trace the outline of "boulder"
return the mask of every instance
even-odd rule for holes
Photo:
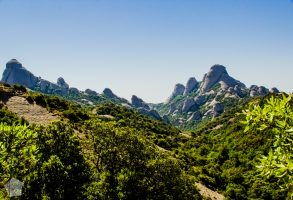
[[[171,104],[170,107],[169,111],[168,111],[167,115],[169,115],[173,113],[174,113],[174,112],[177,108],[175,104]]]
[[[69,87],[69,85],[65,82],[64,78],[60,77],[57,79],[57,85],[64,88],[68,89]]]
[[[181,84],[177,83],[179,84],[176,84],[173,91],[171,95],[167,100],[167,104],[168,103],[175,98],[175,97],[179,95],[183,95],[183,94],[185,90],[185,86]]]
[[[195,103],[199,105],[199,106],[203,105],[206,101],[206,97],[203,95],[199,95],[201,96],[196,96],[194,99]]]
[[[222,113],[224,111],[224,107],[223,104],[219,103],[215,103],[213,106],[213,111],[217,113]]]
[[[191,77],[187,82],[183,95],[185,96],[189,94],[198,88],[198,84],[199,84],[195,78],[193,77]]]
[[[260,86],[257,91],[260,96],[264,96],[268,94],[269,93],[269,89],[265,88],[264,86]]]
[[[202,114],[198,111],[196,112],[195,112],[189,117],[187,121],[189,122],[192,121],[197,121],[201,119],[202,118]]]
[[[185,100],[183,104],[182,111],[184,113],[186,113],[190,111],[195,111],[198,107],[198,106],[193,99],[189,98]]]

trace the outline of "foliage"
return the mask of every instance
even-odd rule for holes
[[[255,166],[259,164],[259,157],[262,155],[267,155],[274,144],[275,136],[269,132],[265,133],[261,131],[249,131],[249,133],[244,133],[245,125],[241,122],[245,121],[245,114],[235,115],[235,113],[240,113],[244,110],[249,108],[248,102],[225,113],[220,117],[201,125],[196,130],[192,131],[193,137],[179,147],[178,153],[181,159],[185,161],[186,165],[190,167],[190,174],[194,175],[196,179],[212,189],[222,191],[228,199],[253,199],[257,198],[264,199],[285,199],[288,192],[288,188],[284,182],[278,181],[278,179],[272,177],[268,179],[258,176],[258,172]],[[270,97],[257,98],[250,101],[262,106],[266,104],[266,99]]]
[[[274,138],[273,139],[273,146],[269,151],[268,155],[263,155],[258,164],[258,170],[262,176],[266,178],[275,177],[281,182],[285,182],[287,188],[289,188],[289,195],[293,198],[293,128],[293,105],[292,94],[287,97],[283,94],[282,98],[277,98],[273,96],[263,105],[256,104],[251,104],[249,108],[243,112],[246,117],[244,124],[246,125],[245,132],[259,131],[265,134],[272,134]]]
[[[99,184],[95,183],[89,187],[88,194],[91,198],[98,197],[102,199],[198,199],[200,198],[194,186],[194,182],[186,175],[185,175],[180,162],[158,151],[156,147],[148,142],[141,132],[127,127],[121,128],[116,127],[114,122],[103,123],[99,122],[95,123],[86,124],[92,142],[91,146],[95,157],[92,161],[94,165],[95,173],[95,179],[99,180]]]

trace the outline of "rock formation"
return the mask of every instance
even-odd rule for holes
[[[198,84],[199,84],[195,78],[193,77],[191,77],[187,82],[183,95],[185,96],[189,94],[193,91],[198,88]]]
[[[277,93],[279,92],[277,88],[272,88],[270,91],[263,86],[252,85],[249,89],[241,82],[235,79],[229,75],[226,69],[223,65],[215,65],[210,68],[209,72],[204,75],[203,80],[199,82],[194,78],[189,78],[186,85],[176,84],[172,93],[164,105],[159,107],[161,113],[167,115],[174,123],[178,122],[180,124],[185,121],[189,122],[192,121],[200,121],[204,117],[215,117],[220,115],[227,108],[237,104],[242,99],[249,98],[255,96],[263,96],[269,93]],[[180,95],[182,96],[179,98],[175,98]]]
[[[68,89],[69,87],[69,85],[65,82],[64,78],[60,77],[57,79],[57,85],[64,88]]]
[[[144,102],[141,98],[139,98],[135,95],[133,95],[131,99],[131,103],[134,107],[139,108],[143,108],[149,110],[150,110],[150,108],[148,104]]]
[[[10,84],[18,84],[23,85],[29,88],[34,88],[36,85],[38,81],[38,78],[36,77],[30,72],[22,66],[22,64],[15,59],[11,59],[6,65],[6,68],[3,74],[2,78],[2,82],[4,82]]]
[[[183,95],[183,94],[185,90],[185,86],[181,84],[177,83],[179,84],[176,84],[172,93],[170,97],[168,98],[167,103],[169,102],[177,96],[179,95]]]
[[[86,94],[94,96],[97,96],[99,94],[95,91],[90,89],[86,89],[85,92]]]
[[[206,92],[219,82],[220,84],[222,89],[228,89],[229,87],[233,87],[233,88],[237,85],[244,86],[244,84],[240,82],[229,76],[229,75],[227,72],[225,67],[221,65],[215,65],[211,67],[210,71],[206,74],[204,76],[203,80],[201,84],[200,89],[202,92]]]

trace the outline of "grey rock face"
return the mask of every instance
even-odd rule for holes
[[[57,85],[64,88],[68,89],[69,87],[69,85],[65,82],[64,78],[60,77],[57,79]]]
[[[155,119],[160,120],[162,119],[158,113],[157,111],[153,110],[149,110],[142,107],[138,107],[140,108],[137,108],[138,112],[139,112],[144,115],[151,117]]]
[[[103,91],[103,94],[108,97],[114,99],[119,97],[117,96],[113,93],[111,89],[107,88],[106,87]]]
[[[202,95],[200,96],[196,96],[194,99],[195,103],[199,105],[199,106],[203,105],[206,101],[206,97]]]
[[[69,92],[73,94],[77,95],[81,92],[76,88],[72,88],[74,87],[70,88],[69,87]]]
[[[181,84],[177,83],[179,84],[176,84],[172,93],[170,97],[168,98],[167,103],[169,102],[177,96],[179,95],[183,95],[183,94],[185,90],[185,86]]]
[[[198,106],[195,102],[194,100],[189,98],[190,99],[186,99],[183,104],[182,111],[184,113],[186,113],[190,111],[194,111]]]
[[[270,89],[270,93],[276,93],[276,94],[281,92],[275,87],[274,87]]]
[[[265,88],[267,87],[261,86],[252,85],[249,89],[250,91],[250,95],[251,97],[256,96],[264,96],[268,94],[269,93],[269,89]]]
[[[240,82],[229,76],[229,75],[227,72],[225,67],[221,65],[215,65],[211,67],[210,71],[206,74],[205,74],[201,85],[200,88],[202,92],[206,92],[218,83],[220,83],[222,89],[227,89],[230,87],[235,87],[236,84],[243,86],[244,84]]]
[[[142,100],[143,99],[136,97],[138,96],[133,95],[131,99],[131,103],[134,107],[139,108],[143,108],[149,110],[150,110],[150,109],[149,105]]]
[[[224,106],[220,103],[216,103],[215,105],[214,103],[213,110],[214,112],[218,113],[222,113],[224,110]]]
[[[90,89],[86,89],[85,92],[85,93],[89,95],[96,96],[98,95],[97,92]]]
[[[191,77],[187,82],[183,95],[185,95],[185,96],[189,94],[193,91],[198,88],[198,84],[197,80],[193,77]]]
[[[268,94],[269,92],[269,90],[263,86],[261,86],[258,88],[258,92],[260,96],[264,96]]]
[[[196,112],[194,112],[187,121],[189,122],[190,121],[196,121],[201,119],[202,118],[202,114],[198,111]]]
[[[32,89],[33,88],[36,86],[38,79],[38,78],[33,75],[33,74],[23,67],[21,63],[19,63],[16,59],[12,59],[6,64],[6,68],[3,74],[2,78],[2,82],[4,82],[10,84],[18,84],[23,85],[27,87]]]
[[[177,108],[175,104],[171,104],[170,107],[170,108],[167,114],[169,115],[170,114],[174,113],[174,112]]]

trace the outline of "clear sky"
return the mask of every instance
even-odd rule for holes
[[[91,88],[100,93],[105,87],[109,87],[118,95],[129,99],[133,93],[149,102],[162,102],[170,95],[175,84],[179,82],[185,84],[188,78],[193,76],[200,80],[213,64],[222,64],[226,66],[230,75],[242,81],[248,86],[252,84],[262,85],[269,87],[275,86],[284,91],[291,92],[293,88],[293,0],[288,0],[0,0],[0,70],[4,71],[5,63],[12,58],[16,58],[28,69],[36,75],[53,82],[61,75],[71,86],[81,89]]]

